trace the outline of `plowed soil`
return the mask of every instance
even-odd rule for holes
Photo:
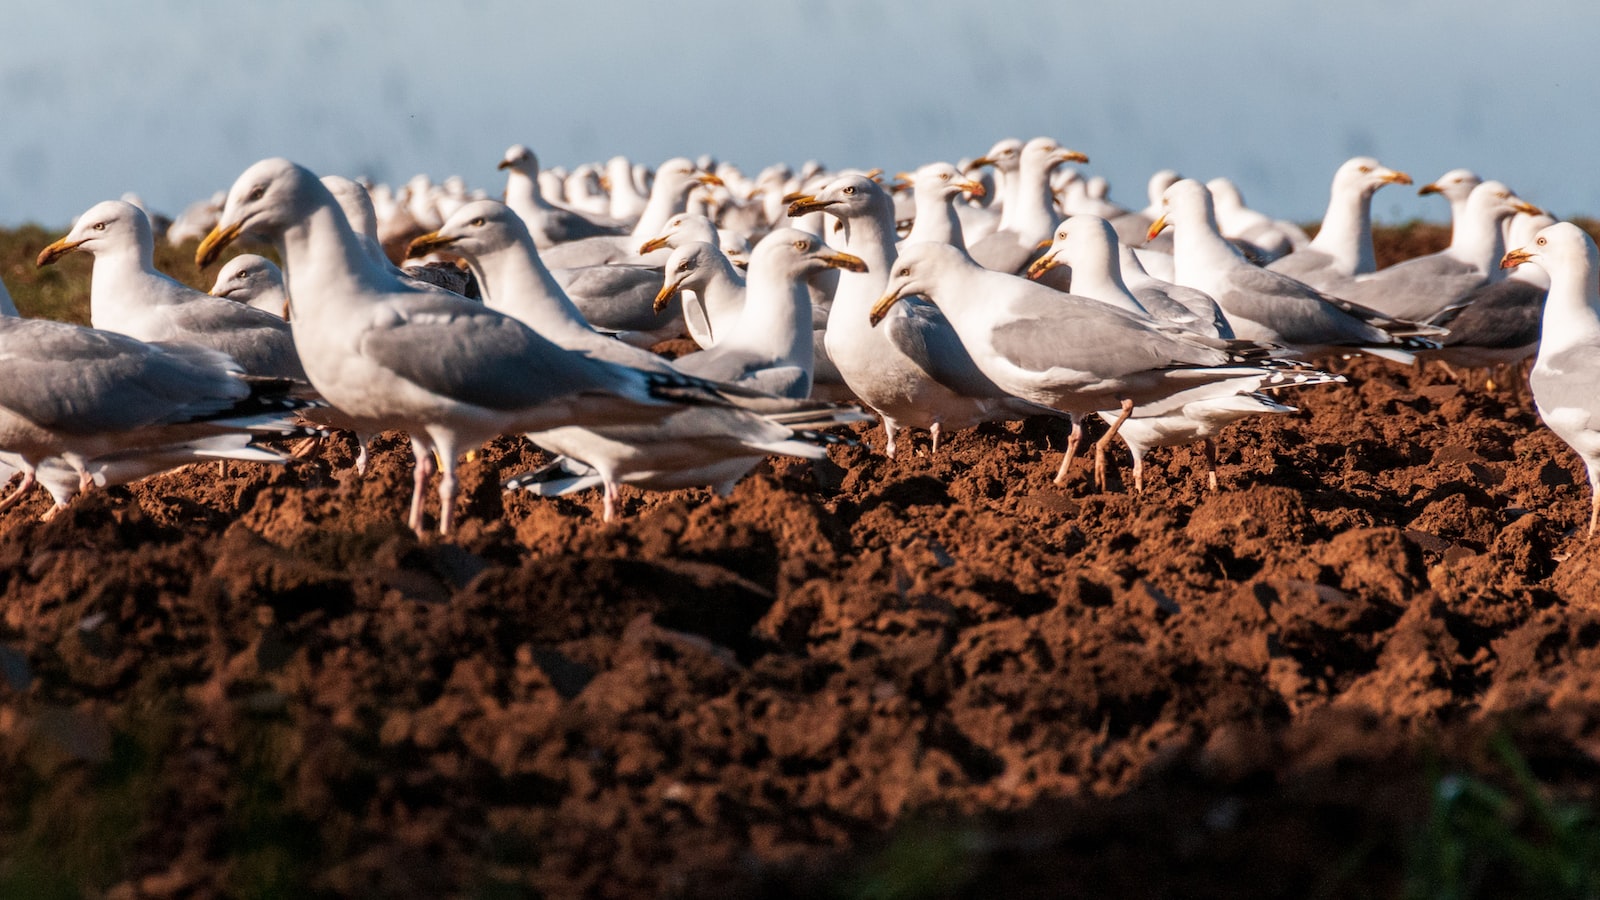
[[[380,439],[364,479],[340,438],[287,467],[200,465],[87,496],[47,523],[42,492],[0,518],[0,857],[0,894],[138,896],[1399,896],[1428,875],[1460,807],[1480,792],[1511,840],[1550,844],[1539,811],[1589,802],[1600,770],[1600,544],[1586,539],[1589,491],[1579,459],[1538,421],[1520,387],[1358,359],[1345,367],[1351,382],[1295,394],[1299,414],[1248,420],[1220,437],[1222,490],[1207,492],[1197,449],[1154,452],[1143,492],[1094,490],[1081,465],[1067,487],[1051,485],[1065,428],[1046,419],[960,432],[931,456],[924,437],[893,462],[867,447],[835,448],[828,463],[772,460],[722,500],[702,492],[624,493],[623,522],[602,524],[598,496],[551,500],[501,493],[498,480],[546,458],[518,440],[501,439],[464,467],[460,534],[418,541],[404,528],[411,452],[397,434]],[[1485,855],[1473,886],[1517,890],[1528,876]]]

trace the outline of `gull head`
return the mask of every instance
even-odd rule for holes
[[[537,158],[531,149],[521,144],[514,144],[506,150],[501,161],[497,165],[498,170],[514,170],[531,177],[538,175],[539,167]]]
[[[1537,265],[1555,278],[1562,273],[1575,272],[1586,278],[1600,265],[1600,251],[1591,237],[1579,227],[1569,222],[1558,222],[1539,231],[1530,244],[1506,253],[1499,266],[1504,270],[1526,263]]]
[[[1027,167],[1039,171],[1048,172],[1067,162],[1087,163],[1089,158],[1083,153],[1060,146],[1053,138],[1043,137],[1036,137],[1025,144],[1020,152],[1019,167]]]
[[[669,218],[663,227],[661,233],[645,241],[639,248],[639,254],[644,255],[665,247],[676,247],[691,241],[703,241],[716,245],[720,242],[715,225],[711,219],[701,214],[684,212],[677,214]]]
[[[247,303],[269,291],[283,291],[284,282],[281,270],[269,260],[256,254],[242,254],[231,259],[219,270],[216,281],[209,292],[212,296]]]
[[[505,205],[495,200],[475,200],[462,205],[436,231],[417,237],[408,245],[407,258],[419,258],[441,251],[466,259],[470,264],[485,257],[518,245],[533,247],[532,239],[523,220]]]
[[[885,318],[894,304],[904,297],[919,295],[934,299],[936,283],[942,273],[965,264],[976,265],[965,259],[965,252],[949,244],[935,241],[918,241],[902,244],[898,257],[892,266],[883,296],[875,302],[869,313],[869,321],[874,327]]]
[[[968,170],[990,165],[1003,172],[1014,172],[1018,167],[1024,144],[1020,139],[1006,138],[997,142],[983,155],[971,161],[967,166]]]
[[[1185,224],[1200,225],[1207,223],[1215,230],[1215,212],[1212,192],[1207,186],[1193,179],[1180,179],[1168,187],[1162,194],[1161,205],[1162,212],[1148,230],[1147,239],[1153,239],[1169,225],[1180,226]]]
[[[852,255],[834,250],[817,235],[792,228],[776,229],[761,240],[751,253],[751,269],[774,273],[788,281],[808,280],[828,269],[836,268],[856,272],[866,272],[866,265],[862,260]]]
[[[886,191],[872,178],[863,174],[846,174],[824,183],[815,193],[799,195],[791,201],[786,213],[790,218],[816,211],[824,211],[842,220],[872,216],[892,203]]]
[[[971,198],[981,198],[987,193],[983,183],[965,176],[956,166],[946,162],[934,162],[923,165],[908,177],[914,191],[918,194],[927,193],[942,199],[964,193]]]
[[[128,202],[117,200],[98,203],[79,216],[69,233],[43,249],[35,260],[38,267],[50,265],[62,256],[77,250],[92,254],[131,246],[148,245],[153,253],[153,237],[148,218],[140,208]]]
[[[1029,267],[1026,275],[1029,279],[1036,280],[1051,269],[1061,265],[1082,265],[1092,258],[1098,258],[1113,266],[1118,251],[1116,232],[1106,220],[1095,215],[1081,214],[1070,217],[1056,228],[1047,251]]]
[[[1448,172],[1433,181],[1418,188],[1418,195],[1440,194],[1453,204],[1466,199],[1474,188],[1484,180],[1473,171],[1463,168],[1457,168]]]
[[[1336,170],[1333,182],[1336,191],[1352,191],[1362,196],[1371,196],[1377,189],[1389,184],[1413,184],[1409,174],[1386,167],[1374,158],[1362,156],[1349,159]]]
[[[664,268],[665,273],[663,286],[654,298],[653,309],[658,314],[665,310],[673,296],[683,289],[702,290],[715,264],[715,255],[721,252],[713,244],[701,241],[690,241],[679,246],[671,254]]]
[[[1473,188],[1467,199],[1466,215],[1486,217],[1498,222],[1509,218],[1518,213],[1533,215],[1540,215],[1544,211],[1521,199],[1509,188],[1501,182],[1490,180],[1481,183]]]
[[[319,200],[331,200],[328,191],[309,170],[283,158],[270,158],[254,164],[244,171],[229,190],[219,222],[200,244],[196,254],[196,265],[203,269],[215,260],[222,250],[248,231],[272,241],[311,213]]]

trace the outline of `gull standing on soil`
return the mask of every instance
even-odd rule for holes
[[[1174,231],[1175,282],[1203,291],[1218,302],[1238,337],[1287,346],[1308,357],[1333,350],[1357,350],[1406,364],[1414,362],[1414,351],[1437,346],[1434,342],[1415,335],[1438,331],[1415,323],[1391,320],[1379,314],[1328,296],[1288,276],[1255,266],[1217,230],[1210,191],[1197,181],[1183,179],[1169,187],[1163,198],[1166,212],[1151,225],[1150,236],[1156,236],[1170,224]]]
[[[253,254],[242,254],[231,259],[219,270],[215,283],[209,293],[213,296],[240,303],[284,319],[289,316],[288,299],[281,270],[267,258]]]
[[[864,263],[864,268],[841,271],[825,336],[828,352],[851,391],[882,417],[886,435],[885,455],[895,457],[898,431],[910,427],[929,429],[932,436],[932,452],[936,452],[944,429],[958,430],[987,421],[1011,419],[1052,412],[1007,394],[978,369],[943,313],[926,303],[900,303],[878,326],[868,320],[873,305],[882,295],[897,255],[892,198],[873,179],[851,174],[826,183],[819,192],[794,199],[790,214],[822,210],[844,225],[845,249]],[[951,223],[953,240],[960,241],[959,223]],[[944,194],[946,206],[954,194]]]
[[[297,356],[289,327],[280,317],[208,295],[159,272],[154,265],[154,238],[147,216],[136,207],[123,201],[103,201],[84,212],[68,234],[44,248],[35,260],[38,267],[48,266],[67,253],[82,251],[94,256],[90,292],[90,317],[94,328],[121,333],[142,341],[182,342],[205,347],[227,354],[250,375],[305,380],[305,372]]]
[[[115,461],[138,468],[137,477],[201,458],[282,459],[249,445],[251,431],[282,433],[297,431],[289,421],[297,402],[255,395],[238,365],[222,353],[191,344],[152,345],[121,334],[54,321],[0,316],[0,359],[5,359],[6,377],[0,380],[0,447],[8,462],[24,474],[20,487],[0,503],[0,511],[18,502],[34,484],[41,464],[58,457],[76,477],[76,485],[50,483],[58,511],[74,493],[108,481],[103,467]]]
[[[537,444],[568,459],[555,479],[513,478],[508,487],[529,487],[550,496],[598,484],[604,490],[604,520],[614,518],[618,483],[666,490],[705,485],[726,496],[736,481],[770,452],[822,459],[828,438],[789,426],[797,420],[816,425],[858,420],[861,414],[811,403],[741,395],[729,397],[730,405],[686,407],[648,425],[589,428],[569,426],[527,435]],[[478,201],[462,207],[436,232],[415,239],[413,253],[444,249],[465,259],[476,274],[489,307],[514,317],[561,347],[613,363],[675,375],[677,370],[663,358],[596,333],[561,290],[541,260],[523,221],[504,205],[493,201]]]
[[[220,222],[197,249],[196,263],[204,268],[227,245],[248,231],[272,240],[279,253],[294,302],[293,335],[312,384],[331,405],[369,431],[402,430],[411,437],[416,464],[409,524],[421,534],[425,490],[438,458],[441,533],[453,525],[457,457],[497,435],[572,425],[655,421],[676,406],[679,395],[697,403],[705,390],[682,379],[606,363],[559,348],[517,321],[464,298],[414,288],[370,260],[330,191],[309,171],[284,159],[267,159],[248,167],[231,188]]]
[[[883,297],[871,308],[870,321],[879,322],[902,297],[920,293],[943,310],[980,369],[1005,391],[1037,404],[1078,415],[1119,408],[1120,416],[1096,445],[1096,484],[1105,485],[1105,449],[1136,405],[1150,405],[1150,413],[1164,412],[1163,401],[1180,392],[1209,385],[1221,397],[1252,389],[1303,367],[1299,363],[1266,359],[1271,350],[1247,342],[1218,340],[1160,328],[1143,319],[1100,302],[1055,291],[1021,278],[984,269],[955,247],[925,242],[903,247]]]
[[[1411,176],[1384,166],[1372,157],[1355,157],[1342,164],[1333,176],[1328,207],[1317,234],[1306,247],[1298,249],[1268,264],[1268,269],[1293,277],[1321,290],[1339,294],[1339,287],[1357,276],[1377,271],[1372,236],[1371,204],[1375,191],[1388,184],[1412,184]]]
[[[1122,281],[1116,233],[1108,221],[1095,216],[1081,215],[1067,219],[1058,229],[1050,249],[1029,268],[1028,277],[1033,280],[1060,264],[1072,267],[1072,294],[1103,302],[1108,306],[1207,337],[1216,338],[1216,319],[1198,315],[1175,301],[1165,298],[1158,314],[1147,310]],[[1209,385],[1204,385],[1175,395],[1162,403],[1163,412],[1151,413],[1136,407],[1117,432],[1131,451],[1135,491],[1143,492],[1143,460],[1148,449],[1201,442],[1208,467],[1209,489],[1217,490],[1215,434],[1230,423],[1254,414],[1295,412],[1295,408],[1281,404],[1262,393],[1250,390],[1220,395]],[[1296,373],[1295,379],[1280,386],[1344,381],[1343,377],[1310,371]],[[1109,425],[1119,417],[1117,412],[1101,411],[1097,414]]]
[[[1547,271],[1552,283],[1544,308],[1541,341],[1530,379],[1535,405],[1543,421],[1582,457],[1591,487],[1591,514],[1587,531],[1591,538],[1600,522],[1600,398],[1596,388],[1600,383],[1600,251],[1586,232],[1571,223],[1559,223],[1541,230],[1531,244],[1505,254],[1501,264],[1504,269],[1529,262]]]

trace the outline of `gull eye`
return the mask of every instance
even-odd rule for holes
[[[810,248],[809,242],[804,240],[797,240],[792,243],[796,250],[803,253],[808,251]]]
[[[470,225],[473,227],[483,227],[486,223],[485,218],[480,217],[471,221]]]
[[[93,230],[102,232],[106,230],[106,222],[98,222],[93,225]]]
[[[853,186],[847,186],[842,189],[842,193],[848,195],[852,195],[856,193],[856,188]]]
[[[264,196],[265,190],[265,186],[256,186],[250,193],[247,198],[248,201],[258,201]]]
[[[1358,168],[1358,171],[1363,174],[1367,174],[1372,171],[1371,167],[1363,165]]]
[[[898,274],[902,277],[908,277],[911,273],[910,269],[907,267],[901,269]]]
[[[1547,244],[1547,239],[1543,237],[1539,237],[1536,242],[1538,245],[1543,246]]]
[[[680,263],[676,270],[679,272],[684,272],[690,270],[690,263],[687,261],[685,261]]]
[[[951,175],[948,173],[941,173],[939,177],[943,181],[949,181]]]

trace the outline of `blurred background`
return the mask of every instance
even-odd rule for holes
[[[752,172],[776,161],[897,169],[980,154],[1001,137],[1048,134],[1092,157],[1085,171],[1109,178],[1115,202],[1141,207],[1148,175],[1164,166],[1201,179],[1231,176],[1252,206],[1298,222],[1320,219],[1333,169],[1352,154],[1372,154],[1424,183],[1458,165],[1498,179],[1559,216],[1600,214],[1600,168],[1594,164],[1600,91],[1593,58],[1600,8],[1581,0],[1509,5],[1478,0],[1359,0],[1311,5],[1241,0],[1074,3],[1015,0],[938,7],[909,0],[743,3],[701,0],[654,4],[593,0],[573,4],[292,2],[227,7],[169,0],[142,4],[34,4],[6,13],[6,49],[0,59],[0,226],[32,222],[59,228],[93,203],[135,191],[153,209],[171,214],[229,184],[251,161],[285,155],[319,172],[400,182],[420,172],[439,180],[454,173],[497,194],[502,182],[494,166],[510,143],[530,144],[548,167],[624,155],[651,166],[670,156],[709,153]],[[1449,218],[1444,202],[1393,187],[1377,194],[1373,213],[1382,221]]]

